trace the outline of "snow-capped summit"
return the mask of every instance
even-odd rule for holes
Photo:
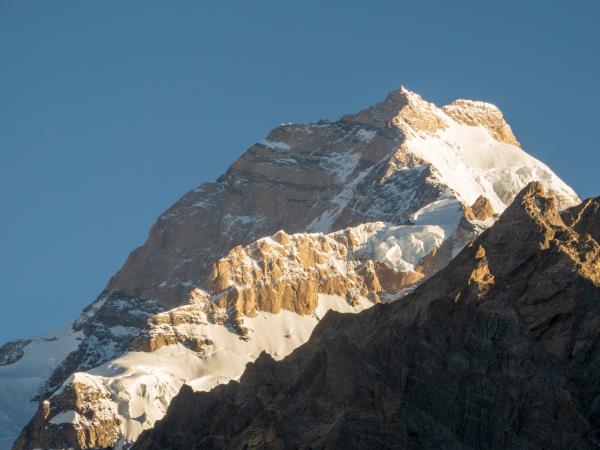
[[[523,151],[499,109],[487,103],[459,100],[440,108],[402,87],[377,104],[334,122],[324,121],[305,125],[287,124],[273,129],[263,141],[252,146],[214,183],[205,183],[185,195],[157,219],[145,244],[133,252],[102,293],[60,339],[69,340],[70,354],[58,354],[53,364],[37,365],[31,358],[43,341],[24,341],[0,347],[0,430],[7,437],[24,424],[22,407],[17,411],[15,399],[33,415],[39,399],[44,401],[22,435],[17,448],[48,446],[55,448],[105,447],[130,441],[164,414],[170,400],[184,383],[203,390],[240,376],[246,364],[265,351],[280,359],[305,341],[327,310],[358,311],[378,302],[396,300],[445,265],[461,248],[495,220],[524,186],[536,180],[557,198],[562,208],[579,203],[577,195],[544,164]],[[6,377],[17,364],[28,365],[33,382],[17,393],[8,388],[11,378]]]
[[[444,112],[458,122],[467,125],[476,126],[480,125],[486,128],[492,135],[497,140],[514,146],[521,147],[513,133],[511,128],[505,120],[503,114],[498,107],[489,103],[478,101],[459,99],[442,108]]]
[[[433,133],[437,130],[444,127],[444,114],[435,105],[424,100],[417,94],[402,86],[397,90],[390,92],[384,100],[355,114],[347,115],[342,118],[344,122],[361,124],[372,128],[391,128],[395,127],[406,133],[423,131]]]

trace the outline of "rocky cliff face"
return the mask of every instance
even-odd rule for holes
[[[600,384],[600,345],[596,328],[600,320],[600,245],[592,235],[600,218],[592,200],[559,215],[556,198],[546,194],[537,182],[524,189],[496,223],[469,245],[446,267],[407,296],[391,304],[381,304],[355,315],[328,313],[307,343],[279,363],[266,354],[250,365],[239,382],[232,382],[205,394],[184,386],[169,408],[166,417],[141,436],[133,449],[187,448],[583,448],[596,448],[600,442]],[[582,211],[590,216],[588,221],[572,219],[583,216]]]
[[[314,316],[319,308],[319,298],[323,296],[336,297],[340,303],[352,308],[394,299],[411,289],[441,266],[447,264],[449,257],[443,228],[434,226],[392,226],[379,222],[363,224],[326,235],[318,233],[289,235],[282,231],[244,247],[237,246],[215,264],[211,273],[204,284],[206,290],[196,289],[192,291],[188,304],[154,316],[150,322],[149,350],[153,351],[164,345],[180,343],[199,352],[204,345],[213,345],[214,341],[205,335],[194,333],[201,329],[199,317],[206,316],[210,323],[226,325],[245,339],[249,339],[254,331],[245,325],[245,320],[263,313],[279,314],[284,310],[303,316]],[[465,219],[465,233],[453,238],[454,245],[463,245],[478,234],[481,228]]]
[[[449,246],[462,246],[482,230],[481,221],[466,219],[467,212],[474,210],[481,214],[477,204],[486,204],[481,199],[472,207],[465,208],[459,233],[447,240],[443,227],[407,225],[394,226],[380,222],[363,224],[326,235],[319,233],[289,235],[282,231],[244,247],[238,246],[216,263],[203,285],[206,290],[196,288],[191,291],[187,304],[148,317],[148,328],[134,336],[124,333],[124,340],[138,350],[151,352],[147,362],[135,361],[123,371],[124,364],[118,359],[86,373],[77,373],[69,378],[63,387],[42,403],[36,415],[22,433],[16,447],[40,447],[105,448],[117,444],[126,437],[130,440],[164,414],[168,404],[183,382],[195,384],[197,389],[207,389],[218,383],[239,377],[247,363],[266,350],[276,358],[284,357],[307,339],[312,329],[328,309],[356,312],[381,301],[392,301],[413,289],[417,284],[447,263],[450,257]],[[185,369],[156,374],[166,359]],[[161,349],[169,352],[173,345],[183,347],[176,355],[160,353]]]
[[[50,439],[56,446],[90,448],[130,441],[164,415],[169,402],[184,382],[201,391],[240,376],[244,367],[264,350],[279,360],[308,339],[310,333],[328,309],[354,313],[374,304],[399,298],[442,267],[469,241],[487,228],[529,181],[537,180],[556,197],[560,209],[579,203],[576,194],[544,165],[522,151],[499,110],[490,104],[461,100],[441,109],[403,88],[388,95],[383,102],[335,122],[324,121],[307,125],[282,125],[243,154],[216,183],[207,183],[187,194],[157,220],[145,244],[133,252],[122,269],[110,281],[105,290],[58,339],[66,353],[49,354],[41,371],[28,362],[29,355],[42,349],[38,341],[3,347],[7,363],[0,368],[1,383],[25,374],[36,382],[10,396],[0,393],[0,404],[10,415],[16,397],[34,413],[30,399],[47,400],[20,438],[18,448],[44,447]],[[77,396],[65,396],[69,386],[92,393],[110,419],[93,419]],[[59,445],[61,435],[76,437]],[[88,420],[63,420],[67,415]],[[0,414],[0,433],[4,419]]]
[[[24,339],[22,340],[9,342],[5,344],[0,347],[0,365],[4,365],[13,364],[24,356],[24,348],[31,343],[31,339]]]
[[[479,169],[485,172],[481,185],[491,184],[493,193],[484,188],[472,193],[448,185],[442,174],[442,161],[432,161],[425,152],[412,148],[411,139],[442,137],[445,131],[485,129],[496,142],[519,145],[498,108],[481,102],[459,101],[441,109],[403,88],[392,93],[381,103],[336,122],[322,122],[306,125],[284,125],[272,131],[264,141],[255,145],[243,154],[216,183],[207,183],[187,194],[158,219],[145,244],[131,254],[125,265],[108,284],[107,291],[118,291],[137,298],[156,299],[169,308],[183,303],[191,287],[199,287],[212,268],[212,264],[236,245],[243,245],[281,230],[291,233],[310,231],[333,231],[367,222],[382,221],[398,224],[410,223],[410,215],[448,192],[448,187],[455,190],[454,195],[470,206],[481,193],[490,199],[499,211],[509,203],[503,190],[520,190],[527,182],[527,168],[535,169],[546,187],[557,194],[563,206],[570,205],[577,196],[540,164],[515,149],[497,147],[495,151],[502,151],[511,159],[508,166],[498,159],[487,168],[484,154],[493,159],[493,152],[474,147],[481,157],[469,178],[475,178]],[[519,172],[520,180],[514,179],[511,186],[502,186],[505,180],[495,178],[495,173],[508,170]],[[446,145],[458,147],[458,154],[464,153],[468,144],[459,137]]]

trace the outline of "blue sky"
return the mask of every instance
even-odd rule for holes
[[[141,244],[155,218],[181,195],[204,181],[216,179],[238,155],[279,123],[333,119],[371,104],[402,84],[440,105],[460,97],[487,100],[500,106],[527,151],[544,161],[583,197],[600,195],[599,173],[600,155],[596,137],[600,99],[600,2],[594,0],[561,2],[485,1],[311,1],[209,2],[187,1],[0,1],[0,287],[0,341],[34,335],[68,322],[93,300],[133,248]]]

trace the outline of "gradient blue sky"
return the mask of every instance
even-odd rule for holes
[[[490,101],[500,106],[527,150],[550,166],[583,197],[600,195],[600,156],[597,142],[600,96],[600,1],[308,1],[212,2],[186,1],[0,1],[0,305],[0,340],[31,336],[68,322],[93,300],[133,248],[141,244],[155,218],[180,196],[203,181],[215,179],[239,154],[279,123],[333,119],[371,104],[402,84],[441,105],[460,97]]]

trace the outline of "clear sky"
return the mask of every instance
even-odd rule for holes
[[[0,341],[38,334],[70,321],[95,298],[132,249],[142,243],[154,219],[180,196],[204,181],[216,179],[236,157],[279,123],[332,119],[374,103],[402,84],[441,105],[460,97],[487,100],[500,106],[527,151],[544,161],[583,197],[600,195],[600,155],[597,138],[600,97],[600,1],[276,1],[52,1],[0,0]]]

